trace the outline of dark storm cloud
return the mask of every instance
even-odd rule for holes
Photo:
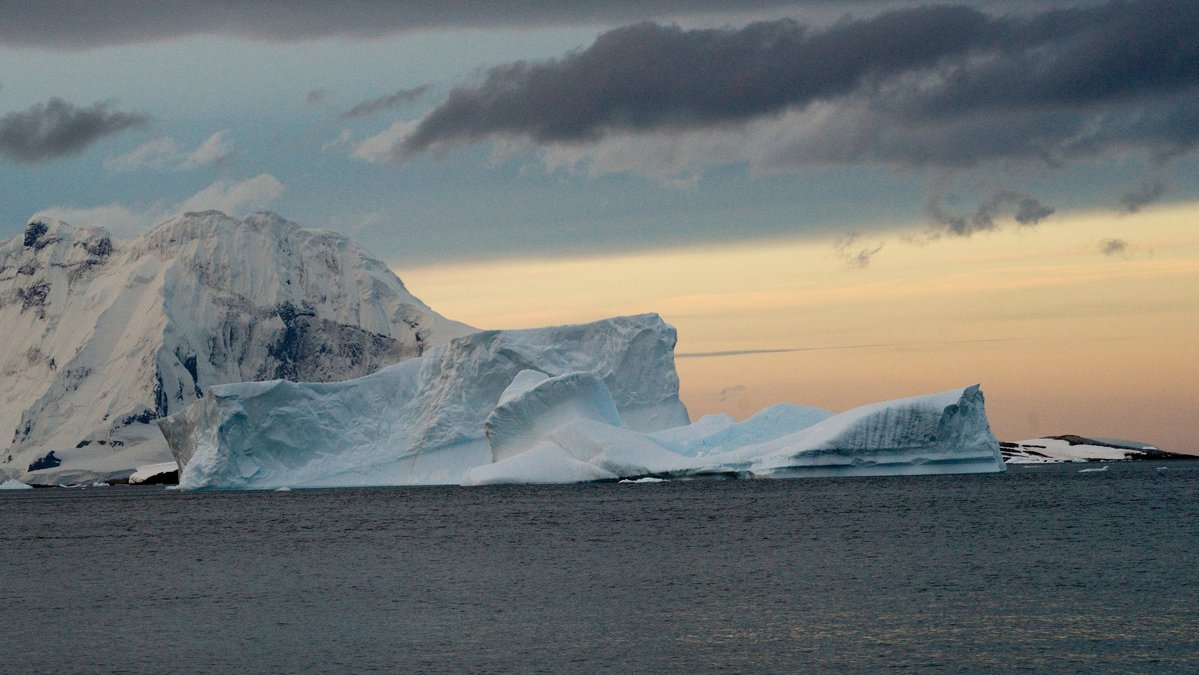
[[[934,64],[946,55],[965,53],[982,35],[987,19],[979,11],[964,7],[932,7],[893,12],[867,20],[848,21],[816,34],[793,20],[754,23],[740,30],[690,30],[644,22],[603,33],[589,48],[558,60],[538,63],[518,62],[493,68],[478,88],[458,88],[423,121],[404,146],[408,152],[420,152],[435,142],[476,139],[493,134],[520,134],[541,142],[594,140],[611,131],[708,126],[743,121],[810,102],[852,93],[868,78],[883,77]]]
[[[36,2],[0,2],[0,45],[72,50],[111,45],[175,39],[193,35],[223,34],[276,41],[290,41],[329,37],[375,37],[411,31],[436,28],[620,23],[685,14],[748,11],[790,5],[838,6],[831,0],[630,0],[490,0],[484,3],[435,0],[351,0],[343,3],[324,0],[192,0],[184,3],[176,0],[40,0]]]
[[[740,29],[690,30],[644,22],[603,33],[590,47],[550,61],[510,63],[491,69],[479,86],[454,89],[395,151],[397,161],[435,146],[472,142],[489,137],[512,136],[547,144],[593,142],[611,134],[738,126],[821,103],[836,110],[814,135],[777,149],[772,161],[779,165],[870,162],[965,167],[996,159],[1037,160],[1051,165],[1120,148],[1144,148],[1159,158],[1191,150],[1199,139],[1199,3],[1141,0],[1030,13],[994,15],[963,5],[908,8],[859,19],[846,19],[819,30],[788,20],[754,23]]]
[[[48,102],[36,104],[25,111],[8,113],[0,121],[0,154],[13,161],[31,163],[79,153],[99,139],[133,128],[145,127],[151,119],[146,115],[111,110],[111,102],[98,102],[87,108],[80,108],[58,98],[52,98]]]
[[[1166,183],[1160,179],[1154,179],[1142,183],[1120,197],[1120,209],[1128,213],[1136,213],[1146,206],[1160,199],[1166,191]]]
[[[393,109],[405,103],[416,101],[429,90],[428,84],[409,89],[402,89],[392,94],[361,102],[345,113],[341,115],[341,119],[349,119],[367,117],[388,110]]]

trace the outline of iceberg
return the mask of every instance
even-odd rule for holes
[[[14,479],[7,479],[0,483],[0,490],[19,490],[32,489],[32,486],[23,483]]]
[[[686,410],[678,396],[678,379],[674,367],[675,330],[655,315],[640,315],[580,325],[509,331],[484,331],[457,338],[422,355],[356,379],[329,383],[296,383],[284,380],[211,386],[197,404],[158,422],[181,469],[181,488],[263,489],[281,487],[453,484],[463,482],[469,470],[493,461],[485,423],[511,385],[536,387],[537,381],[521,371],[535,371],[549,377],[584,371],[601,380],[623,423],[638,431],[651,432],[689,423]]]
[[[1001,472],[1005,467],[985,414],[983,394],[977,385],[931,395],[869,405],[838,414],[791,404],[775,405],[740,423],[722,415],[705,417],[692,425],[679,397],[673,350],[677,333],[656,315],[648,314],[572,326],[473,333],[365,377],[333,383],[298,383],[281,380],[211,386],[197,404],[158,422],[181,470],[180,485],[186,489],[259,489],[440,484],[557,483],[727,476],[765,478],[805,476]]]
[[[1004,467],[998,442],[991,431],[984,407],[984,396],[978,384],[940,393],[865,405],[830,417],[794,433],[781,435],[775,439],[719,454],[703,457],[692,473],[731,473],[751,477],[779,477],[1003,472]]]

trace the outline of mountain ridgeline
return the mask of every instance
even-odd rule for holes
[[[53,220],[30,221],[23,234],[0,244],[0,322],[5,337],[0,347],[0,428],[13,431],[0,453],[0,476],[19,476],[28,482],[51,483],[119,477],[138,465],[169,460],[170,452],[153,421],[189,406],[214,384],[276,379],[324,382],[361,376],[473,331],[467,326],[443,318],[412,295],[388,267],[337,233],[304,229],[271,213],[258,213],[241,220],[214,211],[184,214],[131,241],[116,240],[102,229],[78,228]]]

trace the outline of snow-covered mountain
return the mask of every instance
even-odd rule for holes
[[[1033,464],[1090,461],[1153,460],[1172,459],[1196,459],[1194,456],[1168,452],[1148,443],[1114,439],[1100,439],[1071,435],[1063,435],[1012,442],[1001,442],[1001,451],[1006,464]]]
[[[18,477],[27,482],[55,483],[108,478],[130,473],[135,466],[172,459],[154,420],[186,408],[215,384],[280,378],[321,382],[361,376],[472,331],[470,327],[443,318],[412,295],[389,268],[337,233],[305,229],[267,212],[239,220],[211,211],[180,216],[131,241],[116,241],[102,229],[78,228],[53,220],[30,221],[23,234],[0,245],[0,430],[13,430],[11,441],[0,454],[0,477]]]

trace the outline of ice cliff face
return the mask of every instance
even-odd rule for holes
[[[269,382],[215,386],[195,406],[159,422],[182,468],[180,483],[185,488],[262,489],[293,487],[468,483],[549,483],[648,477],[835,475],[994,472],[1004,469],[978,386],[932,395],[866,406],[837,415],[817,409],[786,405],[772,407],[740,424],[720,415],[690,425],[679,397],[673,358],[675,331],[653,314],[573,326],[477,333],[357,380],[324,384]]]
[[[239,221],[217,212],[184,214],[131,241],[113,240],[104,230],[72,227],[59,221],[31,221],[22,235],[0,245],[0,322],[4,336],[0,351],[0,429],[11,430],[11,441],[0,453],[0,474],[43,483],[109,478],[131,472],[134,467],[171,458],[154,420],[186,408],[214,384],[280,378],[320,382],[363,375],[471,331],[468,327],[442,318],[410,294],[388,267],[336,233],[303,229],[272,214],[256,214]]]
[[[581,325],[525,330],[479,332],[458,338],[421,356],[354,380],[321,384],[300,384],[284,381],[223,385],[210,388],[199,404],[159,422],[181,467],[180,485],[193,488],[250,488],[460,483],[469,469],[492,461],[485,424],[508,388],[526,370],[550,376],[583,371],[601,381],[613,406],[631,427],[647,432],[688,423],[687,413],[679,398],[672,356],[677,334],[655,315],[641,315]]]

